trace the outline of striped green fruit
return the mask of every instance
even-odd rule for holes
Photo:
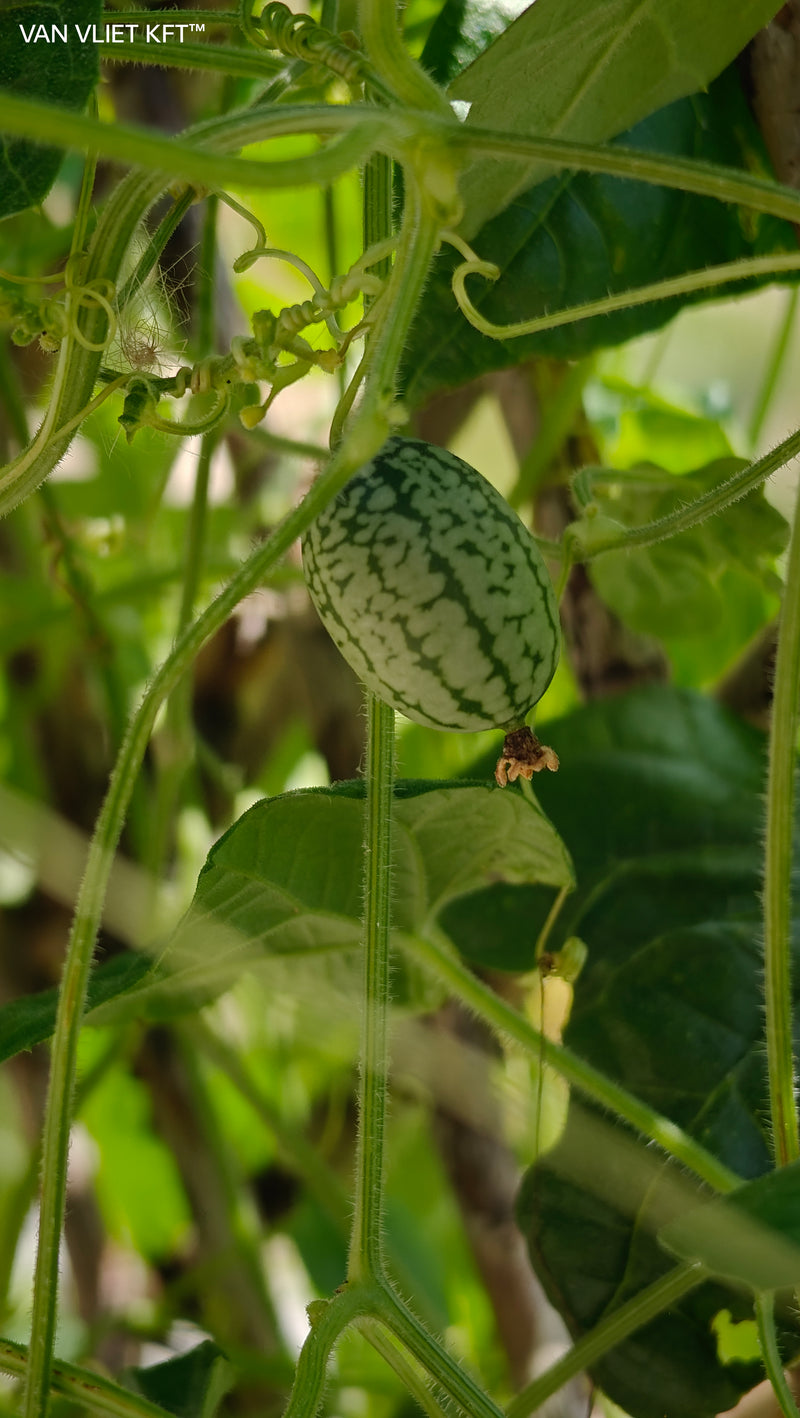
[[[519,725],[547,688],[557,664],[559,648],[558,614],[552,584],[532,535],[489,482],[454,454],[419,440],[392,437],[320,514],[303,543],[303,563],[310,594],[332,639],[368,689],[415,722],[438,729],[468,731]]]

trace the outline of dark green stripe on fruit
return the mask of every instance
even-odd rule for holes
[[[311,595],[333,639],[369,688],[413,719],[440,728],[475,729],[520,722],[545,689],[556,666],[559,640],[556,605],[550,580],[532,536],[491,485],[480,474],[450,453],[417,440],[392,438],[323,512],[304,540],[303,557]]]

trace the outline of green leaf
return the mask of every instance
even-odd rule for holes
[[[658,1238],[669,1251],[683,1259],[700,1261],[714,1274],[758,1291],[795,1287],[800,1282],[800,1161],[748,1183],[725,1200],[715,1200],[678,1217],[659,1230]]]
[[[563,1038],[568,1048],[685,1129],[741,1177],[757,1177],[771,1168],[761,985],[760,906],[765,739],[707,698],[660,685],[590,705],[547,727],[547,738],[562,759],[559,773],[537,785],[543,806],[574,854],[578,885],[552,930],[551,950],[576,933],[589,948]],[[656,1233],[704,1199],[673,1166],[660,1173],[661,1157],[626,1131],[576,1106],[573,1098],[566,1132],[556,1148],[525,1174],[520,1215],[538,1275],[575,1337],[669,1269]],[[726,1364],[718,1352],[716,1316],[725,1308],[736,1323],[751,1317],[750,1300],[708,1283],[592,1367],[593,1378],[634,1418],[693,1417],[726,1409],[761,1376],[756,1366]],[[535,935],[549,903],[526,888],[488,887],[446,909],[441,924],[462,951],[481,964],[515,958],[515,937]],[[800,930],[795,922],[795,1005],[800,1001]]]
[[[601,143],[628,129],[653,112],[685,96],[704,90],[776,12],[775,0],[742,0],[733,8],[724,0],[710,0],[702,6],[687,5],[684,0],[663,0],[658,4],[642,4],[642,0],[536,0],[514,24],[451,84],[450,97],[471,102],[468,125]],[[466,208],[461,228],[468,240],[519,193],[543,176],[539,162],[503,162],[493,157],[474,163],[460,184]]]
[[[518,1216],[538,1277],[575,1339],[590,1331],[597,1323],[672,1268],[654,1234],[661,1215],[685,1201],[678,1168],[667,1167],[657,1174],[658,1160],[626,1132],[572,1105],[565,1134],[557,1148],[526,1174],[518,1202]],[[752,1300],[747,1294],[707,1281],[590,1366],[592,1380],[633,1418],[703,1418],[729,1409],[764,1376],[759,1361],[726,1360],[718,1339],[718,1316],[726,1311],[729,1322],[741,1323],[752,1318]],[[797,1351],[797,1335],[786,1348]]]
[[[0,1007],[0,1062],[47,1040],[53,1034],[58,996],[56,988],[29,995]],[[89,980],[87,1010],[91,1010],[135,987],[151,969],[152,963],[148,957],[131,952],[124,952],[94,968]]]
[[[501,34],[528,6],[530,0],[446,0],[431,28],[420,58],[422,64],[439,84],[444,86],[488,48],[489,44]]]
[[[124,1007],[174,1012],[177,1007],[194,1007],[227,989],[244,970],[265,966],[272,974],[283,960],[288,990],[300,985],[303,963],[312,968],[315,994],[321,995],[326,986],[351,999],[361,930],[364,785],[359,781],[324,789],[305,790],[258,802],[214,845],[199,878],[193,903],[162,955],[157,972]],[[422,933],[449,901],[472,890],[479,881],[542,882],[558,887],[571,885],[573,877],[570,855],[537,804],[483,782],[447,784],[405,781],[397,784],[394,841],[395,930]],[[111,1016],[108,1010],[96,1017],[102,1022]]]
[[[187,1352],[158,1365],[126,1370],[124,1380],[127,1386],[179,1418],[212,1418],[222,1398],[234,1385],[235,1371],[221,1350],[209,1339]]]
[[[538,783],[540,802],[573,854],[578,885],[556,922],[549,944],[554,951],[573,934],[588,946],[588,959],[577,982],[565,1043],[583,1058],[686,1129],[733,1170],[750,1179],[771,1167],[761,991],[761,891],[765,738],[707,698],[664,686],[651,687],[588,706],[547,725],[547,738],[562,760],[559,773]],[[535,939],[553,895],[500,884],[450,905],[442,915],[442,926],[463,954],[476,963],[503,969],[519,963],[519,939]],[[800,969],[794,969],[794,1000],[800,1004]],[[794,950],[800,967],[800,921],[796,921]]]
[[[760,870],[764,737],[703,696],[658,685],[582,707],[562,719],[547,721],[546,737],[561,759],[558,775],[539,775],[536,794],[573,856],[578,887],[556,925],[551,948],[575,933],[588,940],[591,967],[597,951],[582,925],[585,917],[593,923],[592,903],[599,891],[598,919],[619,891],[622,913],[624,892],[640,887],[633,913],[627,918],[624,952],[637,928],[636,909],[646,910],[648,895],[661,880],[668,900],[671,871],[682,886],[672,894],[672,919],[683,925],[708,919],[706,888],[717,880],[716,894],[725,905],[726,892],[741,870],[741,848],[754,880]],[[517,967],[520,939],[530,942],[542,923],[553,893],[499,883],[446,907],[441,923],[470,961],[500,969]],[[638,924],[650,930],[667,923],[659,903]],[[746,897],[750,911],[758,910],[757,900]],[[743,894],[731,889],[731,905]],[[489,766],[488,759],[467,771]]]
[[[0,17],[0,87],[20,97],[51,99],[55,96],[67,109],[82,109],[99,78],[98,54],[90,32],[84,43],[75,26],[83,34],[102,19],[102,0],[26,0],[25,4],[10,0]],[[59,150],[22,139],[0,138],[0,218],[41,202],[53,183],[63,156]]]
[[[651,463],[675,473],[683,474],[731,455],[733,450],[719,418],[702,414],[665,399],[651,389],[631,384],[619,377],[608,376],[591,381],[586,390],[587,414],[601,437],[606,459],[615,467],[629,468],[637,464]]]
[[[504,210],[487,221],[473,241],[479,256],[498,265],[502,275],[492,284],[477,276],[468,280],[468,296],[486,318],[501,325],[567,309],[579,304],[715,264],[797,247],[791,225],[774,219],[754,217],[710,199],[652,185],[600,175],[563,173],[524,191]],[[720,290],[673,298],[509,340],[487,338],[471,326],[457,308],[451,287],[452,272],[461,259],[446,249],[438,256],[420,315],[414,326],[405,366],[405,397],[415,405],[441,387],[455,387],[486,372],[512,365],[538,354],[575,359],[665,324],[684,304],[720,295]],[[735,72],[728,70],[708,93],[680,101],[652,115],[620,139],[626,146],[751,169],[764,167],[761,142]],[[738,294],[751,287],[737,282]]]
[[[788,524],[758,489],[702,525],[653,546],[603,554],[590,564],[589,575],[602,599],[632,630],[669,639],[684,636],[704,636],[724,619],[728,611],[729,581],[723,596],[722,577],[733,568],[747,585],[775,586],[776,576],[774,562],[788,540]],[[613,516],[630,528],[661,517],[712,490],[745,465],[744,460],[728,458],[677,479],[661,469],[640,465],[619,474],[608,471],[581,475],[590,486],[593,503],[601,515]]]

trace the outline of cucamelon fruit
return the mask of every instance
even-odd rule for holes
[[[518,728],[551,681],[559,654],[558,612],[552,584],[533,536],[491,484],[476,470],[450,452],[419,440],[394,436],[357,473],[312,525],[303,542],[303,562],[310,595],[331,637],[368,689],[413,721],[436,729],[465,731]]]

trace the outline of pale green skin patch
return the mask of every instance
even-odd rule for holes
[[[443,730],[474,731],[518,726],[545,691],[555,671],[559,650],[558,612],[552,584],[533,536],[494,488],[477,471],[451,453],[418,440],[393,437],[319,516],[303,541],[303,564],[311,597],[332,639],[368,689],[416,723]]]

